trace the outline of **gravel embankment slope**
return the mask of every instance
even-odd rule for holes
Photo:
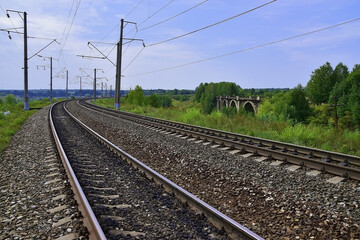
[[[48,116],[49,107],[46,107],[30,117],[20,130],[14,135],[9,146],[3,153],[0,159],[0,239],[56,239],[65,236],[69,239],[87,239],[87,232],[82,223],[79,212],[71,190],[65,176],[65,172],[62,167],[61,160],[57,157],[55,147],[53,143],[49,125]]]

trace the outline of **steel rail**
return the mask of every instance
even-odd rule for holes
[[[89,238],[92,240],[106,239],[102,229],[99,224],[95,215],[82,189],[72,168],[64,150],[59,138],[54,124],[52,115],[53,111],[53,107],[57,104],[62,104],[65,102],[60,102],[52,105],[49,111],[49,115],[51,131],[61,160],[66,172],[75,198],[78,204],[78,207],[82,214],[84,224],[89,232]]]
[[[83,101],[78,102],[84,106],[116,116],[125,115],[128,120],[138,122],[141,120],[143,124],[157,127],[169,131],[177,132],[200,140],[209,141],[233,149],[237,149],[257,155],[266,157],[269,159],[274,159],[325,172],[351,179],[360,180],[360,157],[311,148],[254,137],[238,134],[202,127],[165,120],[150,117],[97,106]],[[348,167],[349,164],[356,166],[356,168]],[[336,164],[331,162],[336,162]]]
[[[164,187],[165,190],[177,196],[182,201],[186,203],[195,210],[204,214],[210,222],[220,229],[223,228],[232,239],[243,239],[262,240],[264,239],[244,226],[235,221],[211,206],[184,189],[165,177],[155,171],[140,161],[121,149],[86,125],[72,114],[64,107],[65,111],[78,123],[87,131],[98,139],[103,144],[120,157],[121,159],[126,161],[145,174],[150,179],[152,179]]]

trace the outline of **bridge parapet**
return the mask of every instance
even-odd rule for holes
[[[258,97],[252,97],[246,98],[238,96],[218,96],[216,97],[217,103],[217,110],[221,111],[220,110],[225,107],[227,108],[232,107],[236,107],[236,108],[239,113],[240,107],[241,107],[247,111],[252,112],[256,114],[260,103],[262,98]]]

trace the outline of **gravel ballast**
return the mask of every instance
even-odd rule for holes
[[[67,115],[60,104],[54,106],[54,122],[63,147],[75,173],[107,239],[111,240],[126,239],[212,239],[225,240],[229,239],[224,232],[211,225],[204,216],[192,210],[186,205],[164,190],[161,186],[145,176],[144,174],[106,147]]]
[[[196,144],[192,141],[171,136],[141,126],[137,124],[79,107],[74,101],[67,105],[72,113],[96,131],[135,157],[211,205],[263,237],[270,239],[360,239],[360,207],[360,185],[358,181],[349,180],[336,184],[326,182],[332,175],[323,174],[313,177],[306,174],[309,170],[302,169],[292,172],[286,169],[287,165],[271,166],[269,161],[257,162],[252,158],[245,158],[237,154],[233,155],[228,152],[206,146],[201,143]]]
[[[87,231],[81,220],[81,216],[75,201],[60,160],[57,156],[51,133],[49,126],[48,115],[49,107],[45,107],[30,117],[18,132],[13,136],[9,145],[4,151],[0,159],[0,239],[55,239],[66,236],[69,239],[87,239]]]

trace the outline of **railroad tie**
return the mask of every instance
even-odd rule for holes
[[[279,166],[285,162],[281,161],[277,161],[279,160],[273,162],[269,165],[274,166]]]
[[[327,180],[327,182],[335,184],[337,184],[343,181],[345,178],[337,176],[336,176],[334,177],[333,177]]]
[[[269,159],[268,158],[268,157],[263,156],[259,158],[256,158],[255,161],[257,162],[262,162]]]
[[[215,148],[213,149],[220,147],[220,145],[216,144],[214,145],[212,145],[211,148]]]
[[[299,169],[300,168],[302,167],[298,165],[292,165],[287,168],[288,170],[293,172]]]
[[[247,158],[251,157],[255,154],[251,153],[247,153],[240,156],[243,156],[241,157]]]
[[[320,174],[321,172],[317,170],[313,170],[311,171],[306,173],[306,175],[311,176],[316,176]]]

